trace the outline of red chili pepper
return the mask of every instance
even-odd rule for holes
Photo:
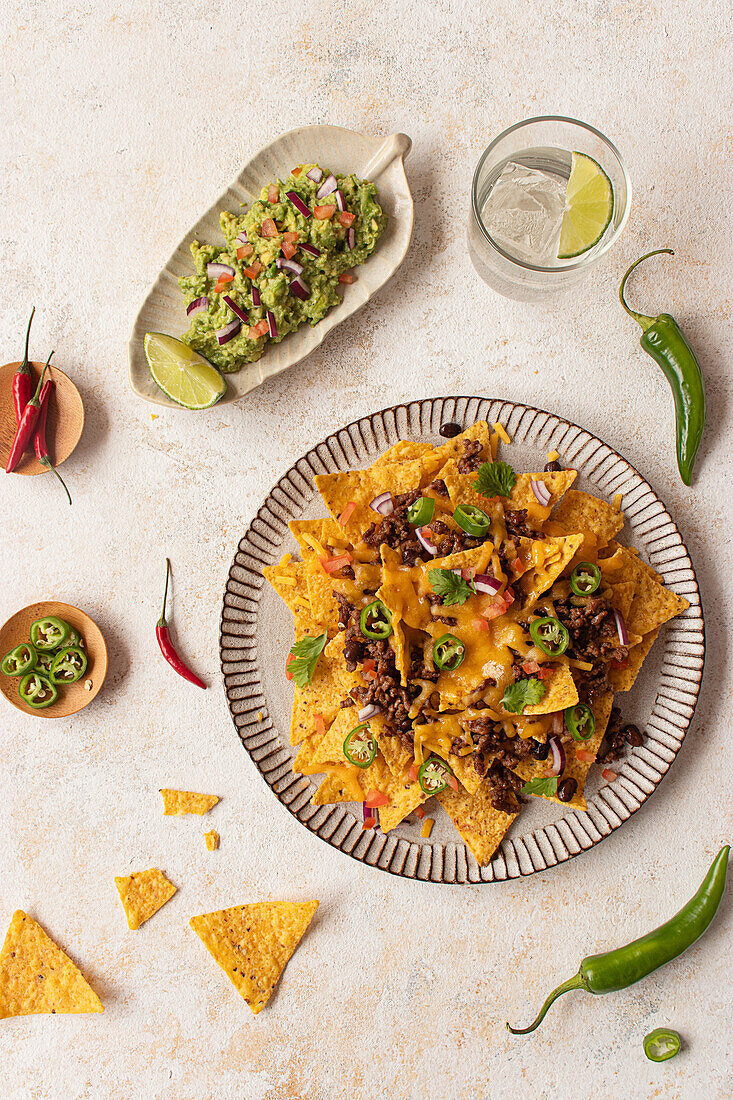
[[[31,325],[35,311],[34,306],[27,326],[24,359],[14,375],[12,389],[16,418],[16,422],[19,423],[23,412],[33,392],[31,372],[28,357],[29,336]]]
[[[46,424],[51,391],[54,385],[53,380],[49,379],[43,385],[40,395],[40,411],[34,437],[34,448],[37,460],[43,466],[52,471],[61,483],[71,505],[72,501],[67,487],[50,460],[46,439]]]
[[[199,687],[204,689],[208,686],[185,664],[178,654],[170,638],[170,630],[165,618],[165,614],[170,573],[171,568],[170,560],[166,557],[166,579],[162,614],[156,626],[156,635],[162,654],[170,665],[180,676]]]
[[[16,429],[16,433],[6,465],[6,472],[12,472],[15,468],[32,440],[40,413],[40,393],[44,379],[53,352],[52,350],[45,365],[35,393],[26,404]]]

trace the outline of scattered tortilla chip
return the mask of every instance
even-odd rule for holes
[[[554,670],[552,677],[545,682],[547,689],[540,704],[525,706],[523,715],[540,715],[553,713],[573,705],[579,701],[577,688],[569,667],[562,664]]]
[[[624,515],[607,502],[578,490],[569,488],[553,513],[552,522],[562,527],[568,533],[592,533],[599,548],[605,547],[623,527],[625,520]]]
[[[611,670],[609,678],[616,692],[624,692],[629,691],[636,681],[642,666],[660,632],[661,626],[642,637],[640,641],[629,649],[628,656],[628,665],[624,668]]]
[[[365,531],[374,523],[380,520],[380,515],[368,506],[379,494],[388,490],[395,496],[408,492],[419,483],[423,468],[420,460],[413,460],[360,470],[355,470],[315,476],[314,482],[332,516],[338,519],[350,502],[357,505],[343,529],[353,543],[359,542]]]
[[[318,900],[303,903],[285,902],[264,902],[232,907],[227,909],[192,917],[189,923],[214,959],[227,975],[254,1014],[258,1014],[268,1001],[286,965],[310,923],[319,904]]]
[[[0,955],[0,1019],[35,1014],[99,1013],[104,1011],[103,1005],[77,967],[46,933],[37,922],[19,909],[13,916]]]
[[[460,790],[456,792],[449,787],[438,796],[440,802],[479,864],[483,865],[489,862],[516,815],[497,810],[491,804],[489,787],[484,783],[473,795]]]
[[[204,834],[206,845],[208,851],[214,851],[218,849],[220,844],[220,836],[216,830],[211,830]]]
[[[158,868],[153,868],[140,872],[134,872],[128,876],[114,878],[130,929],[135,930],[148,920],[178,891],[175,887]]]
[[[192,814],[203,815],[219,802],[219,797],[192,792],[169,789],[161,789],[160,792],[163,798],[164,806],[164,815],[177,815]]]

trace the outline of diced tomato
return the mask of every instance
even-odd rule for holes
[[[506,610],[506,605],[501,597],[496,597],[490,606],[485,609],[482,613],[484,620],[491,620],[504,614]],[[488,623],[485,627],[480,629],[488,629]]]
[[[522,663],[522,670],[529,676],[539,673],[541,668],[538,662],[534,660],[530,660]]]
[[[582,763],[592,764],[596,758],[596,754],[589,750],[583,749],[576,750],[576,758]]]
[[[282,252],[286,259],[290,259],[296,254],[298,250],[298,246],[296,244],[284,241],[282,248]]]
[[[285,674],[287,680],[292,681],[293,677],[292,673],[289,669],[290,664],[297,658],[291,653],[289,653],[286,659],[285,666]]]
[[[370,830],[375,828],[377,824],[377,820],[375,816],[370,815],[364,819],[362,827],[362,832]]]
[[[240,246],[237,250],[237,259],[241,260],[246,258],[253,254],[254,250],[252,244],[247,244]]]
[[[540,666],[537,672],[537,678],[542,681],[549,680],[554,674],[555,669],[547,666]]]
[[[416,817],[421,820],[425,818],[425,810],[421,807],[416,807],[414,811],[413,811]]]
[[[480,618],[473,621],[476,628],[480,631],[489,631],[489,626],[487,620],[484,618]],[[501,612],[497,612],[498,615]],[[493,616],[487,616],[490,617],[495,617]]]
[[[298,232],[294,231],[287,231],[283,233],[283,238],[285,242],[292,244],[297,243],[299,237]]]
[[[339,524],[343,527],[347,524],[353,515],[357,507],[355,502],[348,502],[338,520]]]
[[[268,187],[268,201],[273,204],[279,202],[279,190],[276,184],[270,184]]]
[[[292,170],[290,174],[294,177],[296,178],[301,174],[303,165],[299,166],[298,166]]]
[[[408,772],[408,776],[412,782],[418,782],[418,771],[417,766],[413,764]]]
[[[377,808],[383,806],[389,805],[389,800],[387,796],[375,789],[371,789],[368,793],[364,801],[368,808]]]
[[[458,792],[458,783],[454,775],[446,775],[446,780],[449,786],[456,792]]]
[[[356,217],[355,213],[344,211],[339,214],[338,222],[345,227],[350,227],[353,223]]]
[[[462,579],[470,583],[474,577],[474,571],[470,569],[462,569],[461,572]]]
[[[331,218],[335,212],[337,208],[335,205],[325,204],[327,205],[314,206],[313,213],[315,220],[327,220]]]
[[[262,271],[262,265],[259,261],[255,261],[253,264],[243,269],[245,275],[252,279],[256,278],[258,274]]]
[[[503,598],[505,603],[506,608],[512,605],[515,601],[515,597],[512,588],[508,586],[503,594]]]
[[[354,557],[347,551],[343,554],[332,558],[321,558],[320,561],[325,572],[329,574],[339,571],[352,562]]]
[[[322,737],[324,736],[326,732],[325,721],[321,713],[316,713],[314,716],[315,731]]]
[[[511,570],[515,577],[520,577],[526,571],[527,567],[521,560],[518,556],[511,564]]]
[[[366,679],[371,680],[375,679],[377,675],[375,669],[376,667],[374,659],[370,658],[363,662],[362,670],[362,674]]]
[[[233,281],[234,276],[230,275],[221,275],[218,279],[216,284],[214,288],[214,293],[221,293],[223,289],[227,286],[227,284]]]
[[[265,335],[269,332],[269,326],[267,321],[263,319],[255,325],[250,327],[248,330],[248,337],[251,339],[257,339]]]
[[[629,664],[629,659],[627,658],[623,660],[612,659],[609,663],[610,663],[611,668],[619,670],[627,668]]]
[[[618,778],[618,774],[611,769],[606,768],[601,772],[602,776],[607,782],[612,783]]]
[[[276,237],[279,234],[276,226],[274,220],[270,218],[267,218],[263,220],[261,227],[261,235],[266,238]]]
[[[347,272],[339,274],[338,278],[338,282],[342,284],[351,284],[354,282],[355,278],[351,272]]]

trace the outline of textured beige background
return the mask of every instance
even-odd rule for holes
[[[64,471],[75,499],[71,510],[53,479],[2,478],[0,617],[42,596],[82,604],[100,623],[110,643],[110,680],[93,707],[69,721],[31,720],[3,705],[0,821],[0,924],[25,907],[79,960],[108,1008],[104,1017],[28,1018],[0,1024],[2,1097],[329,1100],[334,1097],[469,1100],[500,1097],[721,1098],[733,1094],[729,1042],[731,893],[709,935],[682,959],[625,994],[564,999],[535,1038],[511,1039],[504,1018],[525,1019],[548,987],[573,973],[582,954],[645,932],[689,896],[721,841],[731,839],[730,512],[730,121],[730,7],[723,0],[665,3],[533,0],[478,5],[458,1],[236,4],[229,0],[69,4],[5,1],[2,6],[0,233],[0,344],[7,359],[18,359],[29,305],[39,306],[32,347],[37,359],[54,345],[58,364],[78,380],[88,412],[87,432]],[[704,692],[690,736],[671,773],[647,807],[599,848],[545,875],[481,890],[405,883],[362,867],[315,839],[276,804],[235,738],[218,678],[217,633],[222,589],[235,544],[265,491],[296,457],[341,422],[403,399],[454,391],[534,401],[599,433],[643,471],[671,508],[698,566],[708,622],[709,656]],[[322,120],[382,134],[405,129],[415,142],[407,168],[417,207],[412,252],[393,282],[307,361],[234,405],[202,415],[161,412],[158,419],[126,389],[125,343],[145,290],[181,235],[257,148],[293,125]],[[610,134],[627,159],[636,197],[629,228],[607,263],[564,305],[528,307],[497,298],[478,280],[466,258],[464,223],[471,172],[483,146],[507,124],[544,111],[580,116]],[[191,913],[267,896],[322,899],[317,919],[269,1008],[255,1020],[185,925]],[[620,273],[644,249],[668,244],[679,253],[636,281],[634,302],[677,314],[701,354],[711,413],[695,486],[687,492],[673,473],[671,403],[665,380],[638,348],[637,334],[614,299]],[[112,876],[158,864],[181,889],[141,932],[128,932]],[[213,685],[206,695],[178,680],[158,656],[154,635],[166,552],[174,561],[173,613],[185,651]],[[162,819],[157,788],[163,784],[216,792],[222,803],[205,819]],[[655,1067],[642,1057],[641,1037],[662,1022],[680,1028],[687,1048],[673,1063]],[[206,852],[202,833],[213,826],[223,835],[220,852]]]

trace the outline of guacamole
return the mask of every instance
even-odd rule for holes
[[[226,245],[191,243],[195,274],[178,279],[192,323],[182,339],[223,372],[233,372],[262,356],[270,339],[278,342],[305,321],[314,327],[341,298],[338,284],[352,282],[348,272],[371,256],[388,220],[378,202],[376,185],[350,174],[334,177],[314,163],[295,167],[287,178],[263,188],[260,196],[245,214],[220,213],[220,223]]]

